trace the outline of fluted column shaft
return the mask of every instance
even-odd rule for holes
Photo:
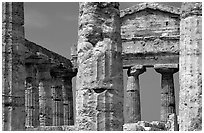
[[[141,120],[141,113],[140,96],[140,90],[139,79],[139,75],[145,72],[147,70],[144,67],[140,66],[135,66],[128,69],[128,71],[127,89],[126,96],[126,106],[125,113],[126,111],[125,123],[136,123],[136,122]]]
[[[40,126],[45,126],[46,125],[46,121],[45,114],[46,116],[45,111],[45,101],[46,99],[45,94],[45,90],[43,86],[43,85],[42,81],[40,84],[39,82],[39,118]]]
[[[40,126],[51,126],[52,124],[52,114],[51,97],[51,83],[50,68],[50,64],[44,63],[46,64],[39,64],[38,67],[38,71],[37,75],[38,79],[39,97],[39,116]]]
[[[180,89],[179,98],[179,130],[184,131],[191,131],[202,130],[202,3],[200,2],[184,2],[186,3],[182,3],[181,10],[180,33],[180,44],[179,69],[180,67],[179,76]]]
[[[52,111],[53,109],[52,117],[52,121],[53,121],[52,125],[54,126],[58,126],[63,125],[63,101],[62,88],[62,84],[59,79],[55,79],[54,84],[51,89],[53,90],[51,90],[52,92]]]
[[[23,2],[2,2],[2,71],[2,105],[3,103],[2,110],[2,124],[3,130],[10,131],[21,130],[25,130],[25,94],[24,96],[25,90],[25,77],[26,79],[25,70],[25,66],[24,62],[26,51],[24,43],[25,36],[24,31],[24,6]]]
[[[175,95],[174,88],[174,83],[173,74],[177,72],[178,72],[178,68],[170,68],[166,67],[162,67],[160,68],[155,68],[156,71],[162,75],[161,80],[161,107],[160,114],[161,112],[160,119],[161,121],[166,122],[167,122],[168,118],[168,115],[171,113],[176,113]]]
[[[73,100],[72,84],[72,78],[64,78],[63,81],[62,94],[63,92],[63,104],[64,116],[63,114],[64,118],[64,125],[74,125],[74,115]]]
[[[119,3],[115,2],[84,2],[79,4],[79,26],[78,37],[77,56],[78,70],[76,84],[76,125],[79,130],[104,131],[118,131],[122,130],[123,125],[124,121],[123,114],[123,74],[122,58],[121,54],[122,50],[122,43],[120,33],[121,33],[120,26],[120,18]]]
[[[34,64],[27,64],[26,67],[26,72],[25,89],[25,110],[26,116],[25,125],[26,127],[30,127],[34,126],[34,118],[35,116],[34,117],[35,111],[34,113],[35,105],[35,98],[34,89],[36,89],[35,86],[35,77],[36,73],[35,66]]]
[[[76,74],[73,70],[62,65],[58,65],[60,66],[56,66],[52,67],[51,71],[52,81],[53,79],[52,85],[52,96],[53,114],[53,124],[54,126],[67,125],[74,125],[74,116],[73,103],[72,84],[72,78],[77,75]]]
[[[32,85],[32,83],[30,83],[26,81],[26,83],[25,88],[26,86],[25,95],[25,111],[26,115],[25,126],[28,127],[32,127],[33,125],[33,107],[34,109],[33,103],[34,105],[32,98],[33,100],[33,95],[32,95],[33,93],[32,88],[33,90]]]

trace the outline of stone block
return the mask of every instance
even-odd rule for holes
[[[149,123],[150,122],[144,121],[139,121],[136,123],[140,126],[145,127],[151,127],[153,125]]]
[[[127,123],[129,124],[124,124],[123,127],[123,131],[145,131],[145,128],[141,126],[140,126],[136,123]]]
[[[77,127],[75,126],[62,126],[63,131],[77,131]]]
[[[163,131],[161,129],[154,127],[144,127],[145,131]]]
[[[165,123],[163,122],[157,121],[153,121],[149,123],[152,125],[151,127],[162,130],[166,130],[165,125]]]
[[[166,124],[165,123],[167,131],[178,131],[178,127],[177,116],[176,114],[169,114],[168,116],[168,120]]]

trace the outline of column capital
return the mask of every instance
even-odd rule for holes
[[[154,65],[154,67],[155,71],[161,74],[166,73],[171,73],[171,74],[175,73],[179,71],[178,64],[158,64]]]
[[[146,68],[142,65],[137,65],[130,67],[127,72],[128,76],[138,76],[146,71]]]

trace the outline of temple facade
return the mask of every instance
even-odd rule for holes
[[[2,6],[2,67],[3,71],[2,76],[2,129],[6,131],[26,130],[29,131],[136,131],[195,131],[202,130],[202,41],[202,3],[190,2],[182,3],[181,9],[175,7],[154,3],[141,3],[123,10],[119,10],[119,2],[87,2],[79,3],[79,15],[78,44],[72,47],[72,59],[68,59],[60,55],[42,47],[26,39],[24,31],[24,4],[19,2],[5,2]],[[139,83],[140,75],[146,72],[146,68],[155,68],[155,71],[161,75],[161,85],[160,120],[148,122],[141,119],[140,85]],[[174,83],[173,75],[179,72],[179,82],[180,86],[179,99],[179,103],[175,103],[175,92]],[[123,69],[127,69],[127,87],[123,86]],[[76,76],[76,88],[74,92],[72,87],[72,78]],[[76,99],[76,117],[74,114],[74,99]],[[179,104],[179,114],[176,113],[176,104]],[[125,105],[123,98],[127,99]],[[123,117],[124,111],[127,117]],[[75,92],[76,97],[72,97]]]

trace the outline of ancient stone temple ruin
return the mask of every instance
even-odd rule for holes
[[[2,80],[2,104],[3,130],[56,131],[136,131],[191,131],[202,130],[202,60],[202,3],[182,3],[181,9],[156,3],[141,3],[123,10],[119,10],[119,3],[115,2],[89,2],[79,3],[79,16],[78,43],[72,49],[72,59],[67,59],[58,54],[48,50],[26,39],[24,31],[24,4],[15,2],[7,2],[2,4],[2,58],[3,77]],[[141,111],[139,75],[145,72],[148,67],[154,68],[156,72],[161,73],[161,102],[160,121],[155,121],[149,122],[141,120]],[[173,74],[179,72],[180,93],[179,91],[179,103],[175,103],[175,95]],[[127,69],[127,88],[123,84],[123,69]],[[72,93],[72,78],[76,76],[76,91]],[[74,116],[73,93],[76,93],[76,116]],[[176,113],[176,104],[179,104],[179,114]],[[128,117],[123,117],[124,111]],[[124,104],[124,98],[128,99]]]

